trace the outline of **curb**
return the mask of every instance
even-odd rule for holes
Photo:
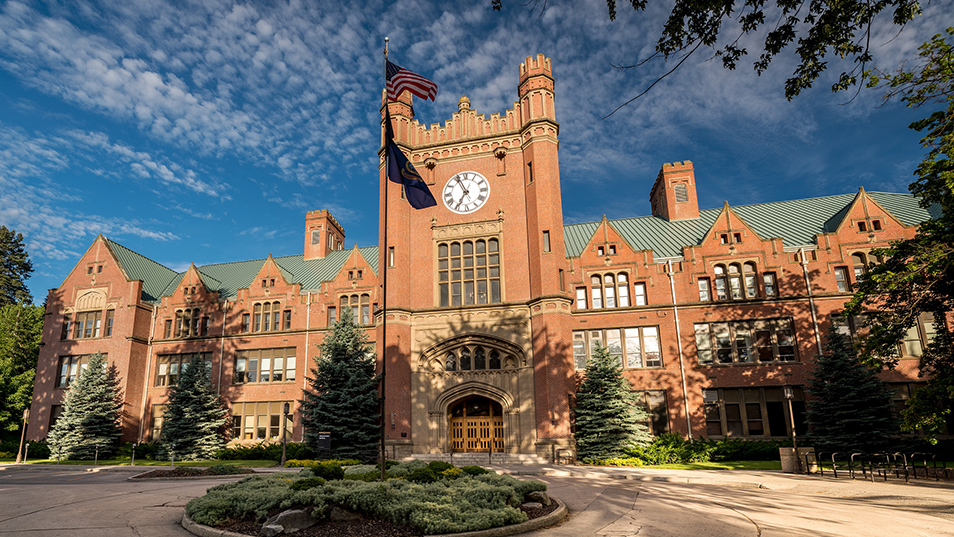
[[[564,502],[554,498],[550,498],[559,505],[556,510],[546,515],[523,523],[470,532],[451,534],[431,535],[427,537],[502,537],[520,534],[540,529],[557,524],[569,514]],[[182,527],[197,537],[250,537],[247,535],[221,530],[196,523],[184,512],[181,521]]]
[[[142,472],[143,466],[134,467],[130,466],[104,466],[82,465],[73,465],[65,464],[61,465],[49,464],[31,464],[0,464],[0,470],[15,469],[50,471],[74,471],[97,472],[134,472],[132,471]]]
[[[499,471],[497,472],[515,476],[572,477],[594,479],[599,478],[621,480],[627,480],[647,482],[661,482],[685,484],[695,484],[712,485],[747,488],[768,488],[762,482],[738,481],[690,477],[649,476],[630,474],[616,474],[580,471],[558,470]]]

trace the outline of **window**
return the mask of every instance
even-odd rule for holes
[[[861,281],[866,273],[867,271],[867,262],[865,254],[861,253],[854,253],[851,257],[853,265],[853,271],[856,282]]]
[[[527,164],[528,176],[528,184],[534,183],[533,182],[533,169],[532,162],[528,162]]]
[[[296,366],[295,347],[290,348],[246,350],[236,352],[235,369],[233,377],[233,384],[275,382],[289,382],[294,381],[296,376],[295,371]]]
[[[759,295],[757,277],[755,269],[755,264],[751,262],[743,263],[743,276],[746,293],[746,298],[755,298]]]
[[[258,332],[279,331],[281,326],[281,306],[279,302],[266,302],[253,305],[253,315],[252,332]]]
[[[741,243],[742,241],[742,234],[737,232],[735,233],[733,233],[733,238],[735,243]]]
[[[872,224],[873,230],[878,231],[882,229],[881,221],[879,220],[872,220]]]
[[[742,299],[742,280],[740,274],[740,266],[737,264],[730,264],[728,268],[729,277],[728,279],[729,283],[730,295],[733,300]]]
[[[756,264],[751,262],[744,263],[718,264],[713,267],[715,286],[716,300],[735,300],[757,298],[759,294],[759,281]],[[775,296],[776,289],[774,284],[775,280],[774,273],[771,274],[771,283],[768,276],[763,275],[763,283],[766,296]],[[700,300],[708,300],[703,298],[703,290],[700,282]]]
[[[89,359],[91,355],[80,355],[78,356],[62,356],[58,358],[58,369],[59,373],[55,383],[55,388],[67,388],[77,377],[80,372],[86,369]]]
[[[311,233],[311,244],[316,246],[319,245],[320,241],[321,230],[319,229],[314,229]]]
[[[503,368],[511,368],[517,366],[517,359],[506,351],[483,345],[469,344],[450,350],[443,358],[445,371],[468,371],[499,370]]]
[[[207,368],[211,368],[211,353],[190,353],[159,355],[157,359],[156,376],[154,385],[158,387],[165,386],[174,386],[177,382],[179,377],[191,363],[196,356],[205,362]]]
[[[349,308],[351,309],[353,322],[356,324],[367,325],[371,323],[370,312],[370,298],[369,294],[364,294],[356,295],[343,295],[340,299],[340,304],[342,311]],[[333,313],[329,311],[329,316]]]
[[[250,328],[250,316],[247,312],[241,315],[241,333],[245,333],[249,332]]]
[[[97,273],[102,273],[103,269],[103,265],[98,265],[97,268]]]
[[[765,292],[765,296],[770,297],[777,296],[778,292],[777,285],[776,274],[772,272],[767,272],[763,274],[763,283]]]
[[[88,268],[88,275],[94,274],[93,273],[93,267],[91,264]]]
[[[151,439],[154,442],[160,439],[161,435],[161,432],[166,405],[162,404],[154,404],[152,407],[152,416]]]
[[[611,255],[615,255],[617,252],[616,245],[609,245],[609,254]]]
[[[649,390],[636,393],[636,403],[644,406],[648,412],[649,416],[648,420],[642,422],[654,436],[656,436],[670,432],[667,399],[665,390]]]
[[[698,286],[699,294],[699,300],[704,302],[711,301],[710,292],[710,282],[709,278],[699,278],[697,282]]]
[[[933,314],[929,313],[923,313],[918,319],[917,323],[907,330],[902,343],[901,352],[902,356],[920,357],[923,353],[925,347],[933,341],[936,336],[935,322]]]
[[[699,362],[704,365],[719,364],[791,361],[796,360],[796,351],[791,319],[768,319],[766,320],[736,321],[695,324],[694,328]]]
[[[336,307],[332,306],[327,307],[327,322],[328,326],[333,325],[336,321]]]
[[[294,401],[280,401],[278,402],[248,402],[232,404],[232,438],[238,440],[280,440],[281,436],[284,404],[288,403],[290,407],[289,417],[294,410]],[[289,418],[284,425],[287,437],[291,439],[292,429],[292,422]]]
[[[687,185],[683,183],[675,184],[673,188],[674,194],[674,198],[676,203],[684,203],[689,201],[688,194]]]
[[[720,234],[720,244],[728,244],[729,242],[729,238],[728,234]]]
[[[646,283],[635,283],[634,286],[634,305],[638,306],[647,305]]]
[[[630,299],[628,277],[628,273],[609,274],[595,274],[590,276],[591,288],[591,304],[594,309],[623,307],[627,307],[631,305]],[[635,286],[636,296],[635,294],[636,305],[645,305],[645,285],[640,283]],[[577,296],[578,302],[581,295],[581,289],[577,289]],[[638,303],[642,296],[642,304]],[[582,294],[585,295],[585,289]]]
[[[573,331],[574,364],[577,370],[585,369],[587,360],[591,358],[597,347],[605,344],[611,356],[614,356],[622,367],[627,369],[649,367],[662,367],[661,351],[658,326],[644,327],[618,328],[599,330]]]
[[[501,303],[499,241],[495,239],[478,240],[446,243],[438,243],[438,261],[440,306],[455,306],[494,303]]]
[[[200,309],[188,309],[177,310],[175,315],[174,326],[173,324],[174,332],[173,337],[178,338],[184,338],[197,337],[207,335],[207,324],[203,322],[200,324],[202,320]]]
[[[88,312],[76,313],[76,320],[74,326],[74,339],[81,339],[96,338],[100,337],[101,325],[101,311],[92,311]]]
[[[727,279],[724,266],[720,265],[716,265],[714,268],[715,279],[716,299],[719,300],[727,300],[728,297],[727,292]]]
[[[558,269],[559,285],[560,292],[561,291],[565,291],[565,277],[564,270],[562,269]]]
[[[587,305],[586,288],[580,287],[576,289],[576,305],[577,309],[581,310],[586,309]]]
[[[292,314],[291,310],[284,310],[283,315],[283,323],[282,330],[291,330],[291,320]]]
[[[61,340],[65,340],[69,338],[72,329],[73,323],[71,314],[63,315],[61,336]]]
[[[783,396],[781,387],[768,387],[764,388],[735,388],[705,389],[703,392],[707,437],[727,436],[732,437],[786,437],[791,435],[791,419],[788,413],[788,405]],[[805,433],[807,429],[805,418],[805,403],[801,388],[794,387],[794,399],[792,403],[796,432],[800,435]]]
[[[105,337],[112,337],[115,309],[108,309],[106,313],[106,318]]]
[[[543,230],[543,251],[546,252],[550,252],[551,250],[550,239],[550,235],[549,231],[545,230],[544,232]]]
[[[598,256],[604,256],[605,254],[605,250],[604,246],[598,246],[597,248],[597,252]]]
[[[173,323],[172,319],[167,319],[164,323],[164,338],[168,338],[167,339],[172,337],[172,329]]]
[[[834,273],[836,282],[837,290],[841,292],[846,292],[849,290],[848,281],[847,271],[847,267],[834,267]]]
[[[866,232],[867,230],[867,226],[865,221],[859,221],[858,224],[858,231],[861,232]]]
[[[395,254],[394,247],[389,247],[388,250],[388,265],[389,267],[393,267],[395,262]]]

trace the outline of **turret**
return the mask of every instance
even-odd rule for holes
[[[699,210],[692,161],[668,163],[663,165],[651,190],[650,195],[652,214],[670,221],[693,219],[699,218]]]
[[[311,211],[306,214],[306,221],[304,255],[304,260],[320,259],[326,257],[331,251],[343,249],[345,235],[343,229],[327,209]]]

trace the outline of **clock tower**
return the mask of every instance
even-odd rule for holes
[[[388,103],[396,142],[412,162],[439,201],[437,206],[415,211],[403,197],[402,186],[387,180],[381,151],[379,275],[387,277],[387,310],[378,314],[378,348],[386,348],[386,442],[389,457],[425,454],[484,452],[550,458],[556,449],[570,446],[569,397],[574,389],[572,349],[566,335],[571,301],[564,283],[568,269],[564,248],[553,77],[549,59],[540,54],[519,65],[518,101],[505,113],[477,114],[463,96],[456,111],[446,123],[424,126],[413,118],[412,97],[407,93]]]

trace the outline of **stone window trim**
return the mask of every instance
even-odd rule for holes
[[[612,356],[616,357],[618,364],[625,370],[659,369],[664,367],[659,325],[577,330],[572,331],[574,366],[577,371],[583,371],[598,346],[606,346]]]
[[[289,417],[295,412],[297,402],[292,400],[286,401],[272,401],[232,402],[230,412],[232,420],[232,439],[240,441],[279,441],[281,437],[284,404],[288,403],[290,408]],[[292,440],[293,423],[291,419],[284,424],[288,440]]]
[[[730,301],[769,298],[777,297],[779,293],[777,277],[774,271],[759,272],[757,262],[751,260],[721,261],[712,265],[711,273],[698,277],[700,301]],[[703,279],[708,283],[703,290]]]
[[[196,353],[160,354],[156,358],[156,364],[154,382],[153,387],[170,387],[176,385],[179,377],[190,364],[195,356],[199,356],[205,364],[207,368],[211,368],[212,362],[212,356],[210,352],[200,352]]]
[[[251,331],[251,333],[275,332],[283,330],[283,321],[284,311],[289,311],[282,308],[281,302],[276,301],[253,302],[251,309],[250,326],[246,326],[245,319],[245,313],[243,316],[242,328],[243,332]]]
[[[502,271],[503,267],[502,240],[496,236],[476,236],[441,240],[435,241],[437,265],[436,302],[441,307],[457,307],[475,305],[497,304],[503,301]]]
[[[788,405],[783,395],[781,386],[766,386],[764,387],[743,387],[707,388],[703,389],[703,401],[707,438],[786,438],[791,436],[791,418]],[[795,415],[796,432],[800,435],[805,433],[806,425],[804,417],[805,402],[801,386],[793,386],[794,398],[791,405]]]
[[[353,294],[340,295],[338,304],[340,305],[339,313],[350,307],[352,312],[352,319],[354,324],[364,326],[370,325],[373,319],[372,316],[370,293],[357,293]],[[329,327],[332,323],[331,314],[331,308],[329,308]]]
[[[169,339],[182,339],[209,336],[210,319],[208,315],[203,315],[201,309],[197,308],[179,308],[175,310],[174,319],[166,319],[164,325],[164,338]]]
[[[935,316],[929,312],[925,312],[919,315],[914,325],[908,328],[902,340],[898,345],[898,356],[902,358],[919,358],[923,355],[924,349],[936,338]],[[863,326],[866,316],[864,314],[851,317],[846,324],[838,314],[832,314],[831,321],[837,331],[848,336],[857,343],[860,337],[867,334],[868,328]]]
[[[798,362],[798,350],[793,319],[787,318],[718,321],[694,324],[698,363],[705,366],[724,366],[741,365],[746,366],[792,362]]]
[[[296,378],[296,348],[291,346],[286,348],[252,349],[236,351],[235,355],[233,375],[233,385],[287,382],[294,382]]]
[[[509,342],[485,335],[470,334],[455,337],[440,343],[422,352],[418,366],[423,370],[435,373],[450,374],[485,373],[500,372],[518,369],[526,366],[526,355],[521,348]]]
[[[616,271],[614,272],[599,272],[587,274],[588,287],[577,287],[577,309],[605,309],[624,308],[632,306],[642,306],[647,305],[646,282],[640,281],[631,284],[629,271]],[[588,289],[589,301],[585,303],[589,308],[580,308],[581,291],[585,295]]]
[[[55,379],[55,388],[66,389],[79,375],[81,371],[86,369],[92,354],[84,355],[66,355],[57,357],[57,375]],[[109,356],[103,353],[104,359]]]

